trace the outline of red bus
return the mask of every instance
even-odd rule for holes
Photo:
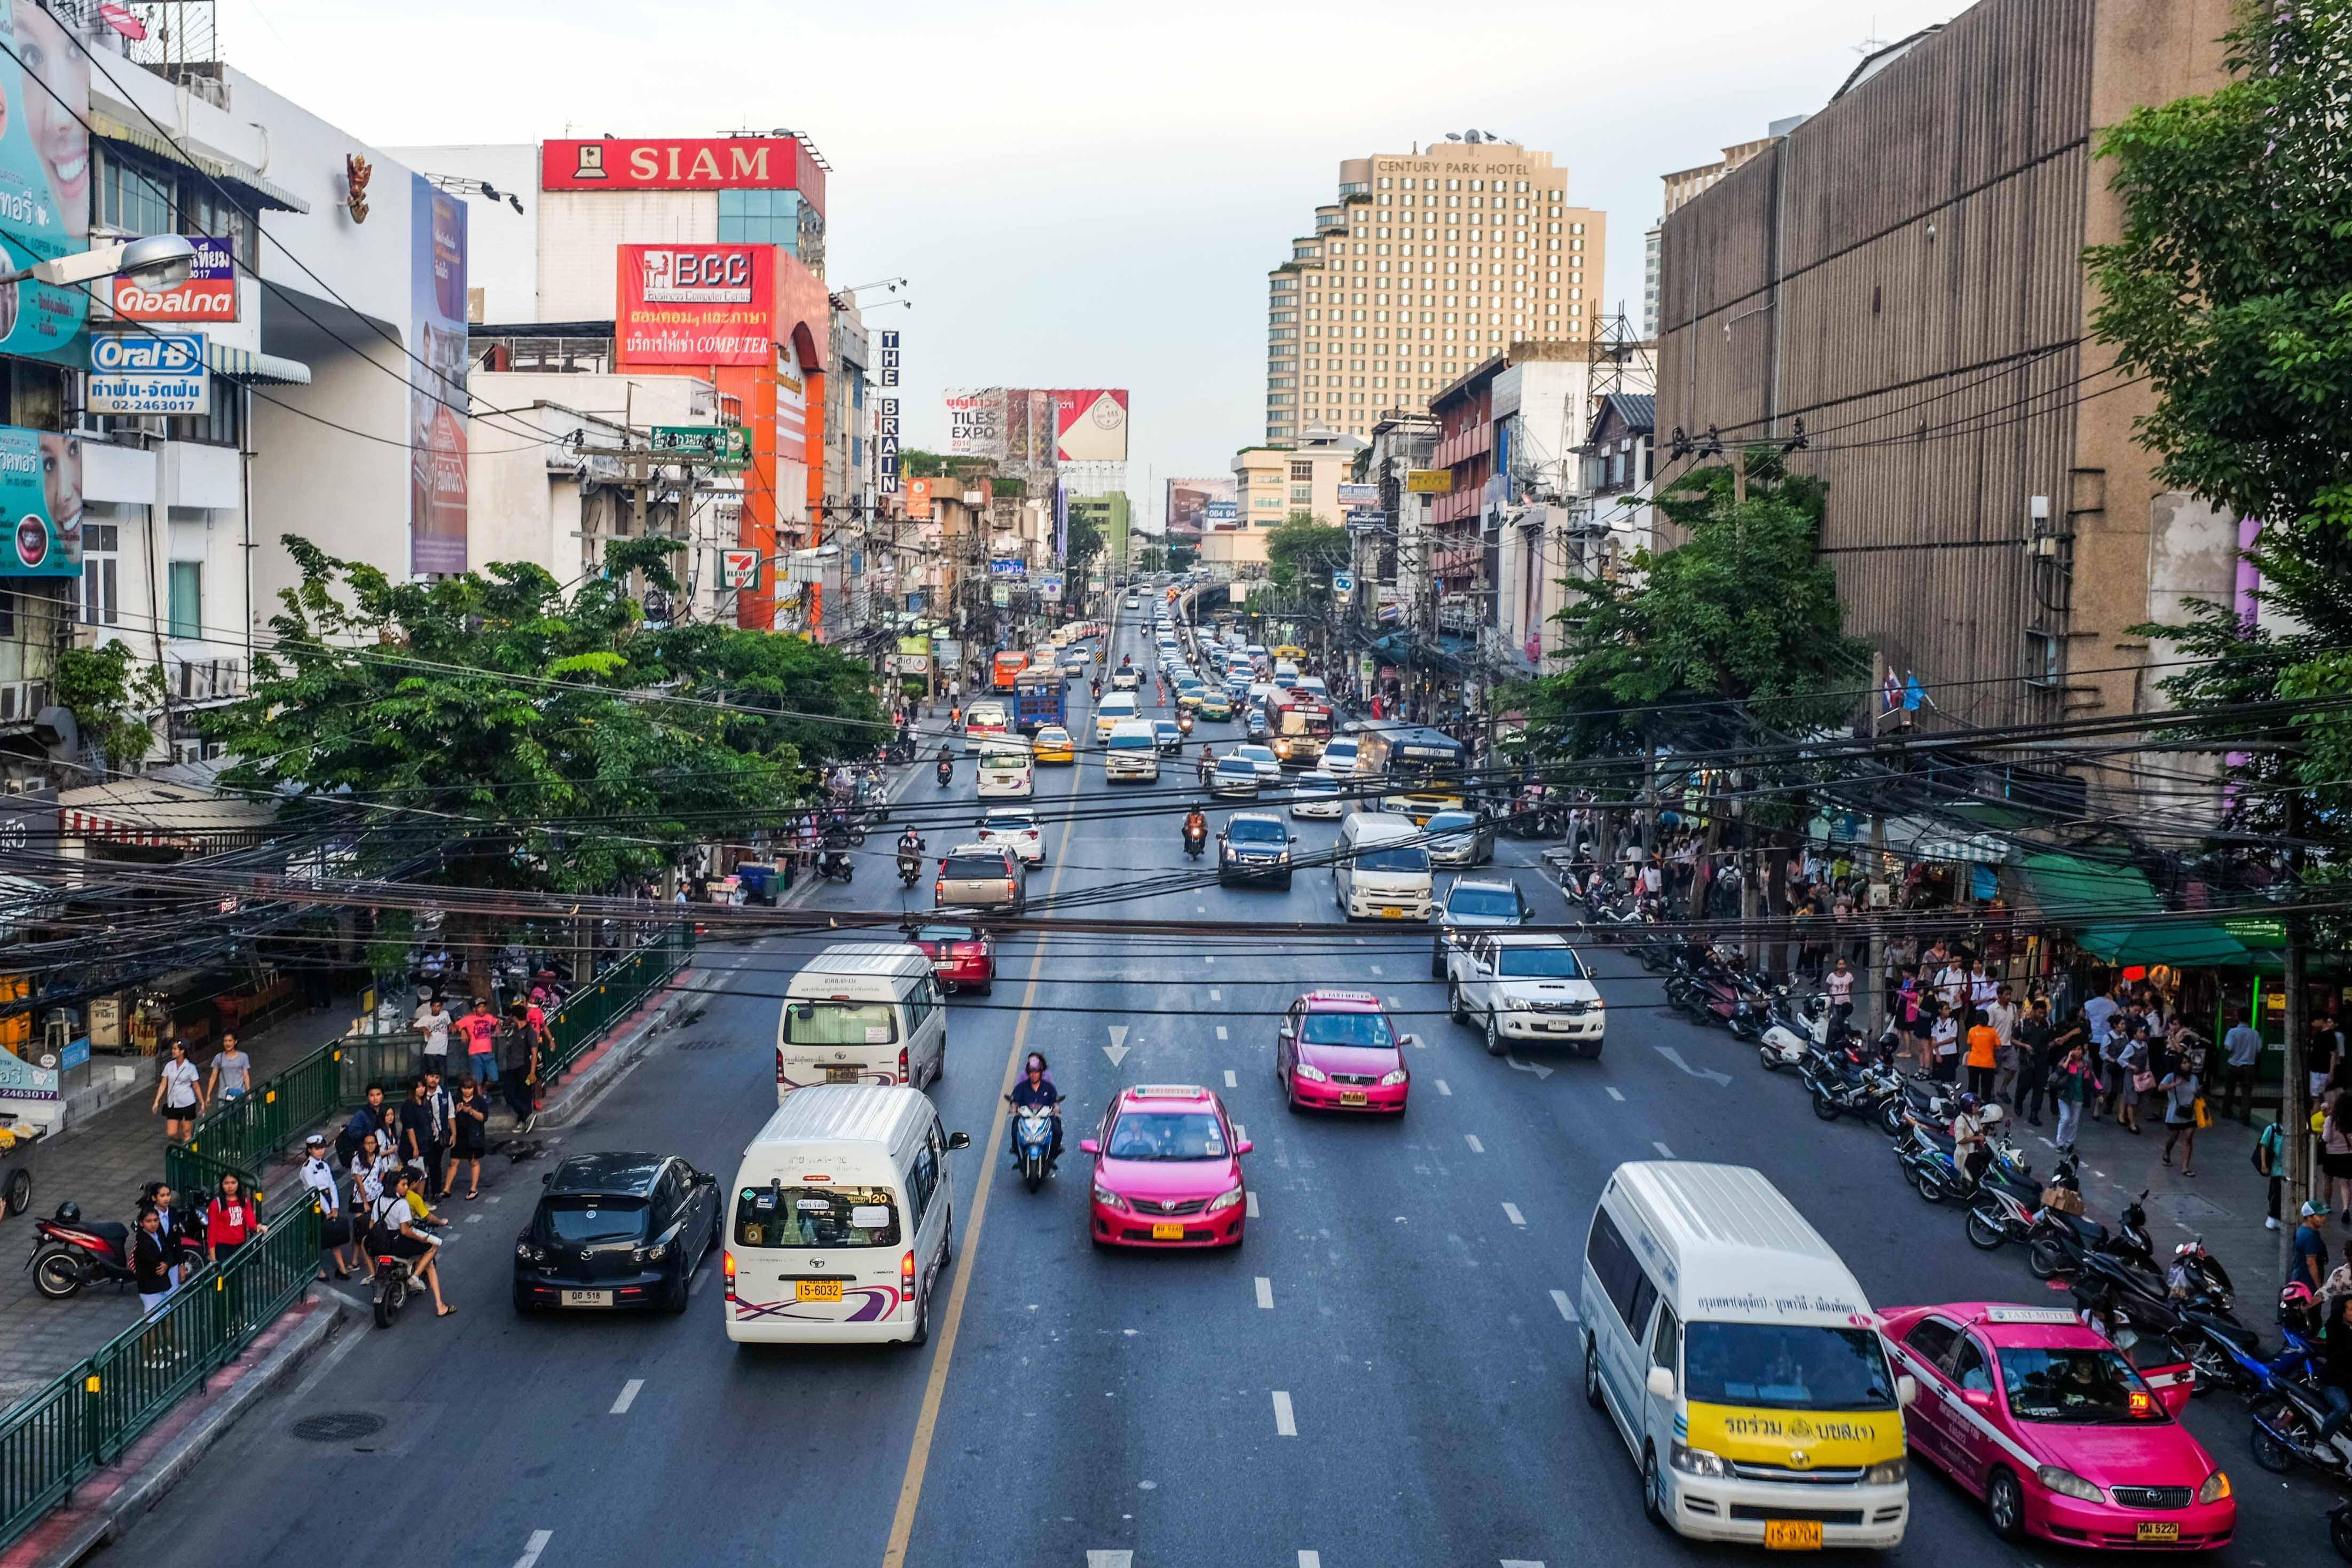
[[[1008,651],[994,653],[992,666],[992,685],[996,690],[1008,691],[1013,689],[1021,672],[1028,666],[1030,656],[1026,653]]]

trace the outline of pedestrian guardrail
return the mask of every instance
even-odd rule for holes
[[[76,1483],[114,1461],[184,1395],[234,1358],[299,1297],[315,1276],[320,1250],[319,1208],[307,1196],[272,1220],[269,1228],[223,1267],[204,1266],[154,1312],[0,1419],[0,1547],[9,1543],[68,1496]]]
[[[552,1045],[541,1054],[541,1081],[550,1081],[571,1067],[615,1021],[626,1017],[690,962],[697,946],[691,922],[664,929],[659,937],[614,963],[593,983],[574,992],[548,1020]]]

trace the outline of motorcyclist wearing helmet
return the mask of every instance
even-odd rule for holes
[[[1196,840],[1204,841],[1208,830],[1204,813],[1200,804],[1196,803],[1191,807],[1182,825],[1182,834],[1188,843]]]
[[[1207,787],[1213,779],[1217,759],[1212,745],[1204,742],[1198,764],[1199,776],[1203,788]]]
[[[1041,1053],[1032,1051],[1026,1058],[1023,1079],[1005,1098],[1016,1113],[1024,1108],[1037,1106],[1047,1108],[1053,1118],[1053,1140],[1048,1157],[1048,1172],[1056,1165],[1063,1147],[1063,1131],[1059,1092],[1047,1075],[1047,1062]],[[1009,1128],[1009,1148],[1017,1167],[1020,1159],[1017,1122]]]

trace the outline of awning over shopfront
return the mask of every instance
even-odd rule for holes
[[[259,843],[275,813],[269,804],[211,793],[145,777],[63,791],[59,799],[60,831],[66,854],[87,853],[91,844],[117,844],[212,855]]]
[[[310,367],[298,361],[225,345],[207,340],[205,353],[209,369],[215,373],[249,382],[300,385],[311,384]]]
[[[92,133],[103,140],[124,144],[160,159],[204,172],[226,183],[240,186],[262,207],[308,214],[311,209],[306,201],[236,160],[201,154],[148,125],[127,123],[94,107],[89,112],[88,125]]]
[[[2162,965],[2179,967],[2253,968],[2261,966],[2246,946],[2212,918],[2168,912],[2163,900],[2141,872],[2126,863],[2052,852],[2027,853],[2021,862],[2030,894],[2043,921],[2070,930],[2078,946],[2116,967]]]

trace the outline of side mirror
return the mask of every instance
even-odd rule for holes
[[[1400,1036],[1400,1045],[1407,1049],[1419,1048],[1423,1044],[1421,1039],[1416,1033],[1407,1033]]]
[[[1918,1395],[1918,1382],[1913,1375],[1904,1374],[1896,1378],[1896,1396],[1899,1406],[1907,1407],[1915,1403]]]
[[[1087,1155],[1097,1155],[1100,1151],[1098,1140],[1091,1138],[1080,1140],[1078,1146],[1081,1152]]]
[[[1965,1403],[1976,1409],[1990,1409],[1993,1404],[1993,1395],[1989,1389],[1967,1388],[1962,1390],[1962,1398]]]
[[[541,1180],[542,1186],[546,1186],[551,1183],[552,1176],[555,1173],[551,1172],[542,1173]]]
[[[1645,1382],[1646,1390],[1651,1396],[1662,1399],[1672,1399],[1675,1396],[1676,1385],[1675,1374],[1668,1368],[1662,1366],[1654,1366],[1649,1370]]]
[[[1296,833],[1292,833],[1288,835],[1288,841],[1295,844],[1299,841],[1299,835]]]
[[[1254,1141],[1244,1139],[1237,1143],[1234,1148],[1235,1156],[1250,1154],[1254,1148]]]
[[[1278,1028],[1277,1033],[1279,1039],[1286,1040],[1293,1039],[1296,1031],[1286,1023]]]
[[[971,1148],[971,1137],[967,1132],[954,1132],[948,1134],[947,1146],[950,1151],[965,1150]]]

